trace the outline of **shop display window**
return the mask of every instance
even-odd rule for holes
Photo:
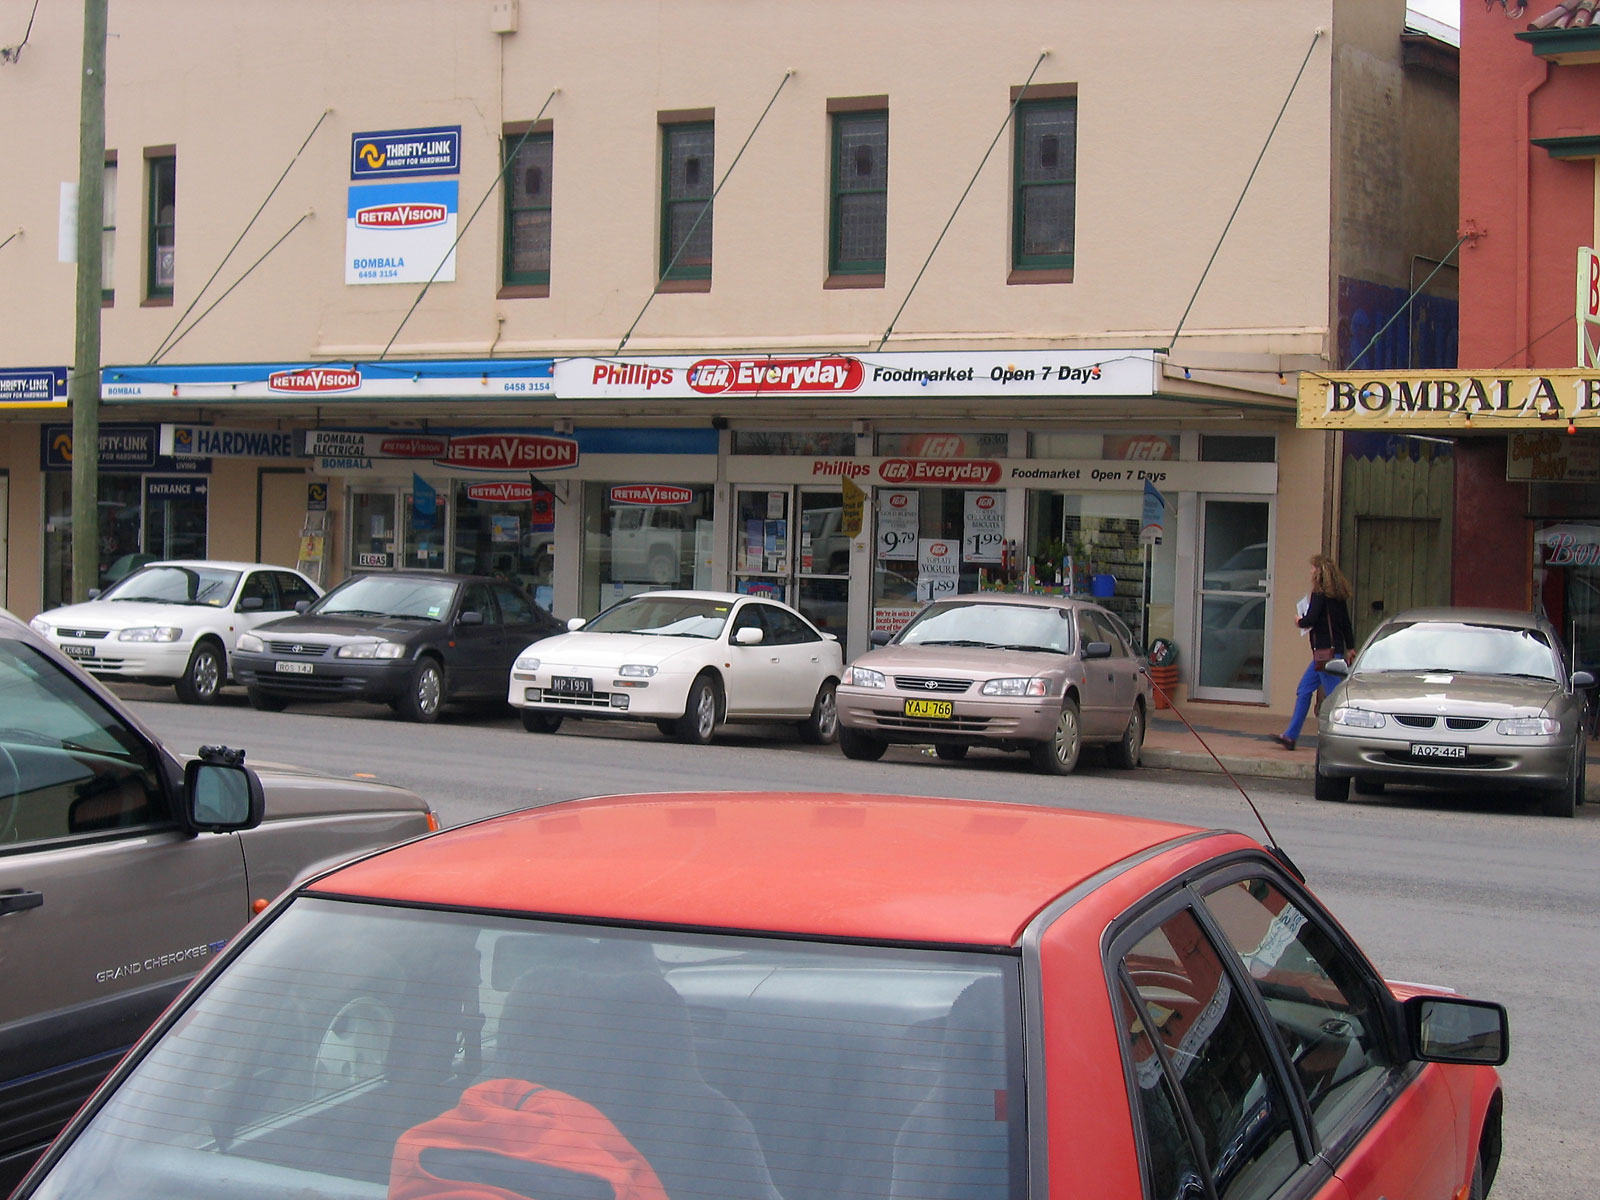
[[[741,455],[849,456],[855,453],[855,437],[850,431],[734,430],[731,435],[731,454]]]
[[[877,454],[881,456],[946,459],[957,458],[1004,458],[1009,452],[1009,435],[1004,432],[922,432],[880,432],[876,439]]]
[[[106,473],[99,476],[98,587],[102,589],[147,563],[166,558],[202,558],[206,556],[208,511],[205,488],[188,488],[179,495],[148,494],[150,478],[142,475]],[[70,472],[45,473],[44,609],[72,602],[72,501]]]
[[[706,588],[711,586],[713,492],[709,486],[661,484],[611,484],[589,481],[583,488],[584,516],[583,555],[580,608],[588,616],[628,596],[645,591],[673,588]]]
[[[552,596],[557,499],[551,493],[525,482],[500,481],[490,482],[463,480],[454,484],[454,501],[452,566],[456,572],[490,575],[522,584],[548,609]]]

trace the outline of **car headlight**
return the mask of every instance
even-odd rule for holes
[[[657,666],[640,664],[623,664],[618,670],[618,675],[627,678],[646,678],[653,677],[658,671]]]
[[[370,659],[396,659],[403,656],[405,648],[401,643],[382,641],[352,643],[341,646],[336,653],[336,657],[343,658]]]
[[[1333,710],[1330,718],[1331,724],[1362,728],[1377,729],[1385,726],[1386,720],[1384,714],[1352,707],[1338,707]]]
[[[1041,697],[1049,694],[1049,680],[1042,677],[1016,677],[1010,678],[991,679],[983,684],[980,694],[995,696],[1018,696]]]
[[[152,627],[134,627],[121,630],[117,635],[117,640],[127,642],[171,643],[178,640],[184,631],[179,627],[156,626]]]
[[[886,685],[886,679],[883,673],[873,670],[856,666],[846,667],[843,676],[843,682],[848,685],[861,687],[883,689]]]
[[[513,669],[518,672],[537,672],[541,665],[541,658],[531,655],[525,655],[517,658],[514,663]]]
[[[243,633],[236,639],[236,650],[248,653],[262,653],[266,649],[263,640],[254,634]]]
[[[42,637],[49,637],[52,632],[51,626],[41,618],[35,617],[29,623],[31,629]]]
[[[1558,734],[1561,729],[1559,721],[1546,717],[1526,717],[1501,720],[1496,723],[1496,731],[1502,735],[1517,736],[1545,736]]]

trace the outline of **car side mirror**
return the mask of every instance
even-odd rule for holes
[[[311,601],[299,600],[294,604],[294,611],[298,614],[303,614],[311,607]]]
[[[484,624],[484,618],[481,612],[474,610],[467,610],[462,612],[457,623],[463,626],[479,626]]]
[[[243,763],[244,752],[228,750],[223,747],[202,747],[200,758],[188,762],[185,767],[184,824],[192,832],[232,832],[253,828],[261,823],[264,815],[264,792],[258,775]]]
[[[1113,652],[1110,643],[1096,641],[1084,644],[1081,657],[1086,660],[1109,658]]]
[[[567,630],[572,631],[576,631],[582,628],[587,622],[587,618],[576,616],[568,619],[566,623]]]
[[[264,599],[259,596],[249,596],[241,599],[238,606],[238,611],[258,611],[264,608]]]
[[[1417,996],[1404,1001],[1403,1008],[1413,1057],[1421,1061],[1496,1066],[1506,1063],[1509,1053],[1509,1023],[1506,1011],[1501,1004],[1452,996]]]
[[[1595,677],[1590,671],[1580,670],[1573,673],[1571,680],[1571,685],[1574,690],[1581,690],[1593,687],[1595,683]]]
[[[758,627],[746,626],[735,631],[733,638],[735,645],[748,646],[760,644],[764,638],[764,630]]]
[[[101,596],[102,592],[101,588],[89,588],[86,594],[86,599],[91,601],[97,599]]]
[[[880,647],[889,644],[894,635],[884,630],[872,630],[869,635],[869,644]]]
[[[1348,677],[1349,669],[1347,661],[1342,658],[1334,658],[1322,665],[1321,670],[1329,674],[1342,677]]]

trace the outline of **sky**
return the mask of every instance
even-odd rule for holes
[[[1446,23],[1455,28],[1460,29],[1460,22],[1461,3],[1471,0],[1407,0],[1407,7],[1432,18]]]

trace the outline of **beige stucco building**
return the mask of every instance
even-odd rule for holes
[[[1454,138],[1437,135],[1454,89],[1412,54],[1401,0],[1220,0],[1128,6],[1084,0],[449,0],[283,0],[264,6],[193,0],[111,0],[107,62],[101,554],[108,574],[147,554],[302,560],[326,582],[396,566],[512,572],[565,617],[662,583],[751,588],[782,594],[860,651],[919,599],[952,587],[1073,587],[1103,595],[1139,637],[1174,639],[1190,697],[1288,707],[1307,655],[1292,619],[1310,556],[1336,537],[1333,434],[1294,428],[1297,373],[1334,363],[1339,280],[1404,284],[1413,256],[1451,239]],[[74,267],[58,259],[62,183],[76,178],[81,13],[48,4],[0,75],[0,117],[10,161],[0,188],[0,441],[6,606],[25,617],[64,600],[70,583],[70,423],[62,381],[72,357]]]

